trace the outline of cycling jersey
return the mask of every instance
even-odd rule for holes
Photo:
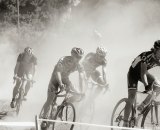
[[[94,53],[88,53],[82,63],[85,71],[87,71],[85,72],[89,74],[95,71],[97,67],[101,66],[102,64],[102,66],[107,64],[107,62],[106,57],[101,57],[103,58],[99,59],[96,58],[96,54]]]
[[[151,51],[146,51],[148,52],[144,52],[140,54],[140,55],[135,58],[131,65],[130,69],[130,73],[133,74],[134,77],[138,79],[140,79],[141,71],[141,63],[145,63],[147,67],[147,71],[148,70],[156,66],[159,66],[160,64],[160,63],[153,58],[153,52]]]
[[[145,63],[147,67],[147,71],[148,70],[156,66],[160,66],[160,63],[153,58],[153,51],[146,51],[148,52],[144,52],[140,54],[140,55],[136,57],[132,63],[128,73],[128,88],[131,89],[137,89],[137,87],[138,81],[142,81],[141,78],[141,63]],[[147,74],[147,77],[148,83],[152,83],[154,81],[154,77],[150,74]]]
[[[59,85],[56,74],[58,72],[62,73],[61,74],[61,76],[63,84],[66,84],[67,86],[71,85],[71,83],[69,79],[69,75],[75,71],[76,71],[82,72],[83,71],[83,67],[78,63],[74,62],[74,60],[72,56],[67,56],[60,58],[60,59],[56,65],[52,74],[51,81],[50,79],[50,84],[51,86],[55,85],[53,86],[58,87]]]
[[[29,74],[29,73],[33,74],[33,70],[34,72],[33,67],[35,65],[37,65],[37,59],[34,55],[30,56],[26,55],[25,53],[21,53],[21,55],[20,53],[17,59],[17,63],[18,61],[20,63],[18,72],[18,76],[20,76],[20,77],[24,75],[25,74]]]

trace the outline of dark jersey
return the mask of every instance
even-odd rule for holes
[[[32,74],[34,70],[33,69],[35,68],[33,68],[36,64],[37,66],[37,59],[34,55],[30,56],[24,54],[26,53],[23,53],[19,54],[19,55],[17,59],[17,62],[21,63],[20,64],[19,68],[18,73],[19,76],[23,76],[23,74],[26,74],[31,73]]]
[[[160,64],[160,63],[156,61],[153,57],[153,52],[151,51],[146,51],[148,52],[144,52],[140,54],[140,55],[135,58],[131,65],[130,70],[130,71],[132,75],[133,76],[138,79],[140,79],[141,73],[141,63],[145,63],[147,67],[147,71],[148,70],[156,66],[159,66]]]
[[[58,84],[58,80],[56,78],[56,72],[60,72],[61,73],[62,81],[64,84],[70,84],[67,82],[71,82],[69,80],[69,75],[74,72],[76,71],[81,72],[83,72],[83,67],[78,63],[74,62],[74,61],[73,57],[69,56],[67,56],[60,58],[60,59],[56,65],[52,74],[51,81],[49,82],[53,82],[51,83],[57,86]]]
[[[91,73],[96,70],[97,67],[102,66],[107,64],[107,61],[105,57],[99,60],[97,60],[96,55],[95,53],[88,53],[82,63],[84,68],[86,72]]]

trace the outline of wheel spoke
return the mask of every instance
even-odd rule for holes
[[[127,99],[125,98],[123,99],[121,99],[116,105],[113,111],[111,119],[111,125],[114,126],[118,126],[122,127],[123,125],[124,115],[124,111]],[[111,130],[114,130],[112,127]]]
[[[75,120],[75,110],[73,105],[69,103],[68,103],[63,107],[62,107],[57,111],[56,116],[56,120],[65,121],[69,121],[74,122]],[[73,126],[72,124],[64,123],[57,122],[53,124],[53,130],[61,130],[63,129],[68,130],[72,130]]]
[[[142,120],[142,122],[141,126],[145,129],[147,128],[148,129],[155,129],[159,126],[158,125],[156,117],[156,113],[154,107],[150,106],[152,107],[149,109],[149,113],[148,111],[144,116]]]

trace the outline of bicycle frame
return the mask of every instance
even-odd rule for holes
[[[141,116],[143,116],[149,112],[151,109],[151,122],[153,122],[153,110],[155,107],[156,122],[157,120],[156,124],[160,123],[159,122],[158,115],[158,105],[160,105],[160,104],[157,104],[159,103],[155,101],[155,97],[156,98],[155,96],[153,99],[152,98],[150,102],[143,110],[138,116],[136,119],[136,108],[137,98],[137,94],[136,97],[134,104],[132,106],[132,113],[131,118],[134,119],[135,117],[136,123],[135,125],[137,126],[138,124],[138,120],[139,120]],[[157,92],[154,92],[153,87],[154,85],[160,87],[160,85],[155,85],[154,81],[151,86],[151,93],[146,92],[148,93],[146,93],[138,91],[136,92],[138,93],[147,94],[148,97],[149,94],[153,95],[155,95],[153,94]]]
[[[49,114],[50,119],[54,119],[55,118],[54,115],[55,117],[57,110],[58,112],[58,109],[60,109],[65,106],[65,103],[69,101],[66,101],[71,97],[68,95],[72,94],[70,95],[78,95],[76,94],[81,95],[83,95],[76,92],[69,90],[67,90],[66,89],[65,94],[58,95],[62,92],[60,91],[59,90],[56,94],[56,96],[52,103],[52,108],[51,109],[50,116]],[[55,113],[53,115],[54,109],[55,104],[56,106],[55,100],[56,102],[57,97],[64,97],[64,98],[62,102],[58,107],[58,108]],[[51,123],[49,121],[48,126],[49,127]]]
[[[15,80],[19,80],[20,81],[20,85],[19,89],[20,89],[18,93],[16,95],[16,111],[18,116],[20,108],[20,107],[22,104],[23,99],[24,95],[24,87],[23,89],[25,81],[29,81],[33,83],[35,82],[35,81],[28,79],[27,79],[23,77],[22,78],[18,77],[14,77]]]
[[[139,126],[138,123],[142,123],[141,124],[140,127],[143,128],[147,128],[151,126],[153,129],[157,124],[158,126],[159,121],[158,114],[158,108],[160,104],[160,102],[156,101],[155,99],[158,95],[160,91],[160,85],[157,85],[159,84],[153,82],[152,86],[150,87],[152,88],[150,92],[147,92],[145,91],[146,94],[150,94],[151,95],[151,99],[149,96],[148,99],[150,101],[147,106],[143,109],[141,113],[137,114],[139,115],[137,117],[136,110],[137,95],[136,93],[136,97],[131,109],[131,112],[128,119],[129,123],[129,127],[132,127]],[[123,125],[124,119],[124,113],[121,112],[124,112],[126,104],[128,100],[128,98],[121,98],[123,99],[119,100],[113,110],[111,120],[111,125],[114,125],[115,122],[117,126]],[[139,122],[139,120],[142,116],[142,120],[143,121]],[[138,92],[137,90],[137,93],[145,93],[143,92]],[[111,130],[113,130],[112,128]],[[147,102],[147,99],[146,100]]]

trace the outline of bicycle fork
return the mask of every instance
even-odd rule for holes
[[[152,124],[157,126],[159,124],[158,113],[158,104],[157,106],[155,101],[151,103],[151,122]],[[154,112],[155,110],[155,115],[156,121],[154,121]]]
[[[155,112],[157,124],[156,125],[160,124],[159,123],[158,114],[158,105],[155,105]]]

